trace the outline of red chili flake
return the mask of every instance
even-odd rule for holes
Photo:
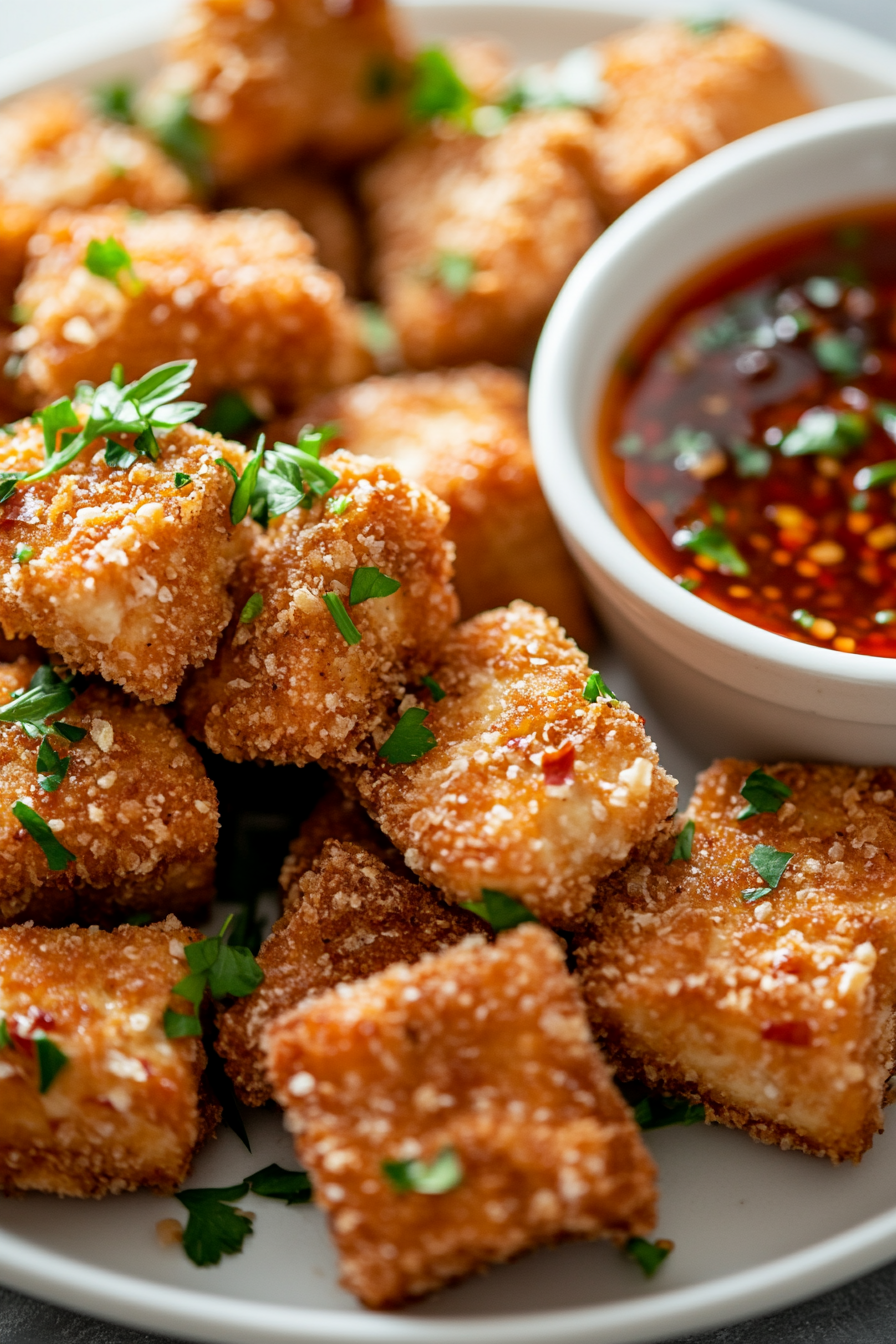
[[[561,786],[571,783],[574,775],[575,749],[571,744],[566,744],[557,751],[544,754],[542,765],[545,782],[547,786]]]
[[[804,1020],[792,1020],[788,1021],[770,1022],[763,1025],[761,1033],[763,1039],[783,1044],[804,1047],[811,1045],[811,1030],[808,1022]]]

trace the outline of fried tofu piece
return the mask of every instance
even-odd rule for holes
[[[733,22],[723,22],[706,31],[686,22],[661,20],[613,35],[594,46],[600,74],[610,93],[598,114],[595,147],[596,182],[603,208],[610,219],[678,171],[720,146],[766,126],[812,110],[812,102],[781,50],[769,38]]]
[[[695,824],[691,860],[670,862],[673,838],[667,834],[635,856],[626,869],[601,882],[587,932],[579,941],[577,959],[592,1023],[610,1058],[623,1075],[705,1103],[708,1118],[743,1129],[759,1140],[832,1158],[858,1160],[882,1126],[882,1098],[894,1064],[896,972],[896,770],[786,763],[762,768],[793,790],[778,812],[736,820],[746,803],[739,791],[756,763],[729,759],[717,762],[701,776],[687,815]],[[749,861],[758,844],[792,855],[776,889],[748,904],[740,893],[759,889],[763,879]]]
[[[58,652],[72,670],[98,674],[145,700],[172,701],[187,667],[211,658],[233,608],[227,588],[249,525],[234,530],[229,511],[234,483],[214,459],[224,457],[240,472],[248,458],[244,448],[187,424],[156,436],[161,453],[155,462],[143,455],[127,470],[107,466],[103,439],[88,446],[68,466],[38,482],[20,485],[0,510],[0,627],[8,639],[33,635],[42,647]],[[42,426],[26,420],[0,434],[0,471],[33,472],[45,464]],[[27,564],[14,560],[19,546],[32,549]],[[177,488],[176,473],[187,475],[189,481]],[[87,406],[78,405],[81,424],[86,422]]]
[[[167,108],[189,98],[189,107],[206,139],[212,177],[225,185],[302,154],[311,154],[329,163],[351,163],[382,150],[396,138],[402,129],[408,47],[399,22],[388,0],[353,0],[337,6],[324,0],[267,0],[262,4],[238,0],[192,0],[167,48],[168,63],[143,96],[144,114],[149,122],[164,119]]]
[[[309,869],[293,884],[285,912],[263,945],[257,959],[265,974],[264,983],[249,997],[241,999],[220,1016],[217,1047],[240,1100],[251,1106],[263,1105],[271,1095],[261,1042],[265,1030],[274,1020],[309,997],[382,971],[397,962],[411,963],[453,945],[483,927],[477,916],[443,905],[434,894],[412,880],[399,876],[361,846],[337,840],[327,840]]]
[[[257,592],[264,600],[260,613],[246,625],[235,616],[214,660],[193,677],[182,699],[189,732],[230,760],[264,759],[277,763],[360,759],[359,744],[385,720],[388,709],[431,667],[448,628],[456,618],[457,602],[450,582],[453,551],[444,534],[448,510],[431,493],[404,478],[393,465],[339,451],[322,460],[341,476],[328,497],[317,500],[309,511],[296,509],[274,520],[264,535],[257,535],[236,582],[236,612]],[[398,592],[352,605],[347,613],[362,638],[349,645],[324,601],[324,594],[335,593],[347,607],[355,570],[374,567],[401,584]],[[335,513],[328,504],[349,499],[343,512]]]
[[[7,1193],[30,1190],[89,1199],[149,1186],[170,1193],[187,1177],[195,1153],[220,1118],[220,1110],[200,1081],[207,1057],[198,1038],[167,1039],[162,1021],[172,987],[187,971],[182,947],[200,936],[173,917],[148,928],[121,927],[113,932],[73,927],[53,930],[28,925],[0,930],[0,1017],[12,1042],[0,1050],[0,1189]],[[65,1059],[50,1083],[40,1055],[49,1048],[61,1051]]]
[[[565,637],[556,620],[518,600],[508,608],[484,613],[451,631],[433,676],[446,695],[435,704],[426,691],[418,695],[437,745],[410,765],[390,765],[370,748],[364,765],[337,771],[404,856],[407,867],[455,901],[479,901],[483,889],[498,890],[525,903],[541,920],[562,928],[572,928],[589,907],[597,879],[623,865],[632,847],[654,834],[675,803],[675,781],[666,774],[641,719],[624,703],[602,698],[591,704],[582,695],[589,674],[586,655]],[[373,737],[377,748],[388,734],[380,728]]]
[[[380,861],[394,873],[412,880],[413,876],[404,864],[400,854],[355,800],[334,786],[323,797],[300,827],[299,835],[292,841],[279,877],[286,913],[302,899],[300,880],[310,869],[328,840],[341,841],[362,849]]]
[[[496,136],[484,137],[440,125],[412,135],[364,173],[361,190],[369,214],[374,284],[409,365],[422,369],[487,360],[498,364],[519,362],[529,356],[548,312],[569,272],[602,230],[591,184],[594,128],[587,114],[576,109],[518,114]]]
[[[18,384],[48,400],[70,393],[79,381],[104,382],[115,362],[121,362],[129,380],[138,378],[160,363],[181,359],[198,360],[190,395],[206,402],[221,390],[241,391],[251,404],[289,411],[310,396],[372,372],[371,359],[361,345],[355,311],[346,303],[341,281],[314,261],[314,244],[296,222],[279,211],[232,210],[206,215],[188,209],[140,218],[121,207],[81,212],[55,211],[31,245],[41,247],[17,292],[17,304],[27,322],[10,341],[23,355]],[[84,264],[90,240],[118,240],[132,259],[133,277],[114,280],[91,273]]]
[[[550,932],[531,924],[500,936],[492,947],[473,937],[453,949],[309,1000],[268,1029],[268,1067],[301,1158],[313,1181],[316,1202],[327,1211],[340,1256],[342,1284],[372,1308],[394,1307],[488,1266],[557,1240],[607,1236],[619,1241],[651,1230],[655,1215],[655,1169],[627,1107],[613,1085],[589,1034],[578,989],[566,969],[562,947]],[[415,1160],[429,1164],[447,1149],[453,1153],[461,1180],[440,1194],[397,1191],[382,1164]]]
[[[349,295],[357,296],[361,292],[363,245],[359,220],[345,193],[335,182],[307,169],[284,168],[271,170],[249,179],[225,193],[223,201],[228,208],[246,209],[279,210],[293,217],[316,243],[319,264],[338,275]]]
[[[39,744],[16,723],[0,723],[0,923],[30,919],[59,925],[73,918],[104,923],[136,913],[162,917],[171,911],[192,919],[203,914],[213,893],[215,848],[218,829],[217,798],[197,751],[160,708],[133,702],[111,688],[96,684],[88,686],[56,719],[87,732],[81,741],[68,743],[54,734],[50,745],[70,762],[64,780],[54,792],[45,792],[39,785],[37,762]],[[20,798],[47,822],[56,838],[75,858],[61,871],[51,871],[42,848],[14,815],[11,807]],[[0,667],[0,707],[28,686],[39,664],[23,659]]]
[[[49,212],[60,205],[80,209],[117,200],[149,213],[173,208],[191,200],[191,186],[182,171],[142,132],[130,126],[104,120],[92,113],[85,98],[68,89],[53,87],[15,99],[0,109],[0,307],[5,313],[24,268],[28,242]]]
[[[593,638],[593,626],[577,571],[566,551],[540,487],[528,435],[526,382],[519,373],[482,364],[462,369],[373,378],[318,399],[287,426],[290,442],[303,423],[336,422],[341,432],[335,443],[354,452],[392,460],[404,473],[435,493],[452,510],[446,534],[456,545],[455,581],[463,619],[520,597],[549,611],[584,646]]]

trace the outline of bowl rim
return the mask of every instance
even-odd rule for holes
[[[767,128],[721,148],[688,167],[636,203],[606,229],[571,272],[547,320],[536,350],[530,387],[529,420],[534,454],[542,487],[561,530],[627,594],[665,620],[737,654],[831,683],[878,688],[896,688],[896,659],[852,653],[801,643],[757,626],[691,594],[655,566],[622,532],[600,497],[588,462],[593,460],[598,397],[587,369],[587,345],[602,283],[612,270],[639,253],[662,248],[664,234],[674,219],[752,169],[799,156],[807,147],[846,138],[858,138],[872,129],[896,129],[896,94],[831,106]],[[619,320],[620,345],[641,326],[647,314],[642,306]],[[780,220],[781,226],[800,222],[792,212]],[[669,287],[658,287],[656,301],[667,298]],[[721,245],[714,254],[723,259],[726,249]],[[805,211],[807,223],[818,212]]]

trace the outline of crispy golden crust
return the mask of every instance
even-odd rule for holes
[[[724,759],[703,774],[687,814],[696,823],[691,862],[668,863],[674,840],[667,834],[635,856],[627,868],[601,883],[587,933],[578,941],[579,968],[594,1029],[623,1073],[704,1102],[710,1118],[748,1130],[756,1139],[839,1159],[859,1159],[882,1125],[881,1104],[886,1080],[893,1070],[894,1004],[896,997],[896,770],[783,764],[763,768],[792,787],[793,797],[776,813],[735,820],[746,803],[738,791],[756,763]],[[776,890],[756,903],[746,904],[739,893],[762,885],[749,860],[757,843],[794,854]]]
[[[36,761],[39,744],[15,724],[0,724],[0,922],[40,917],[57,924],[73,917],[121,917],[126,913],[194,913],[206,906],[213,892],[214,855],[218,826],[216,793],[196,751],[159,708],[133,702],[105,686],[91,685],[58,717],[88,733],[80,742],[70,744],[55,736],[51,741],[59,754],[71,757],[67,775],[58,790],[48,793],[39,788]],[[51,873],[42,850],[13,815],[10,807],[21,798],[49,823],[59,841],[77,857],[63,872]],[[24,660],[0,667],[0,703],[7,704],[13,691],[27,686],[37,664]]]
[[[361,291],[363,245],[359,220],[345,192],[333,181],[305,169],[285,168],[268,171],[243,182],[225,194],[223,204],[230,208],[276,209],[292,216],[315,242],[319,264],[338,275],[348,294],[356,296]]]
[[[386,0],[354,0],[337,6],[322,0],[266,0],[261,4],[235,3],[231,0],[192,0],[168,47],[169,62],[144,96],[147,107],[158,114],[170,99],[192,94],[191,111],[208,133],[211,167],[218,182],[229,183],[308,151],[330,162],[347,163],[379,151],[397,137],[402,127],[405,41],[395,15]]]
[[[265,1028],[279,1016],[296,1007],[307,997],[377,973],[398,961],[414,963],[427,953],[439,952],[482,928],[481,921],[464,911],[449,909],[418,883],[399,876],[359,845],[328,839],[311,866],[297,882],[286,911],[260,950],[258,959],[266,980],[250,997],[240,1000],[220,1016],[217,1047],[240,1100],[251,1106],[263,1105],[271,1095],[261,1043]]]
[[[59,652],[72,670],[99,674],[146,700],[171,701],[187,668],[212,656],[233,608],[227,588],[247,526],[235,531],[228,515],[233,480],[214,460],[222,455],[241,472],[248,457],[243,448],[188,425],[158,436],[160,455],[155,463],[143,456],[127,471],[104,464],[105,441],[92,443],[67,467],[37,483],[22,485],[0,511],[0,626],[8,638],[33,635],[43,647]],[[22,421],[11,435],[0,432],[0,470],[34,471],[45,462],[41,426]],[[13,562],[19,544],[31,547],[34,556],[24,565]],[[187,474],[191,481],[177,490],[175,472]],[[79,407],[82,425],[88,412]]]
[[[191,192],[187,178],[146,135],[132,127],[104,121],[92,114],[85,99],[68,89],[54,87],[16,99],[0,110],[0,294],[3,311],[9,306],[25,262],[28,241],[49,211],[60,206],[79,208],[115,201],[127,202],[130,206],[150,212],[173,208],[190,200]]]
[[[336,443],[354,452],[392,460],[405,474],[424,485],[450,506],[451,514],[446,534],[456,545],[455,581],[463,619],[521,597],[553,614],[578,642],[587,646],[594,633],[578,574],[564,547],[540,487],[528,436],[526,382],[519,373],[482,364],[462,369],[370,379],[317,400],[288,426],[290,442],[303,423],[335,421],[342,432]]]
[[[384,720],[388,707],[402,696],[407,685],[429,670],[458,608],[450,581],[452,548],[443,535],[448,511],[432,494],[402,477],[394,466],[338,452],[323,460],[341,474],[331,498],[350,497],[349,506],[338,516],[321,499],[308,511],[296,509],[278,519],[256,540],[238,575],[235,594],[237,613],[252,593],[262,593],[264,608],[250,624],[233,621],[214,661],[194,676],[183,697],[189,732],[230,760],[265,759],[280,763],[359,759],[358,746]],[[346,606],[355,569],[373,565],[402,584],[390,597],[371,599],[351,608],[351,618],[362,637],[360,644],[348,645],[322,599],[325,592],[340,594]]]
[[[405,866],[399,853],[356,801],[343,794],[340,789],[333,787],[324,796],[301,826],[299,834],[291,843],[279,877],[279,883],[283,892],[284,914],[302,899],[299,879],[309,870],[328,839],[348,842],[354,847],[359,847],[385,864],[393,872],[413,881],[413,876]]]
[[[131,380],[164,362],[184,358],[198,359],[190,395],[205,401],[220,389],[241,390],[253,404],[289,411],[309,396],[372,372],[371,360],[360,345],[355,314],[346,302],[341,281],[314,261],[314,244],[295,221],[279,211],[232,210],[210,215],[184,210],[137,218],[123,208],[110,207],[86,212],[56,211],[31,243],[40,249],[17,292],[17,302],[27,320],[11,343],[25,354],[18,382],[49,400],[70,393],[79,380],[101,383],[118,360]],[[137,286],[94,275],[83,264],[89,240],[113,235],[132,257]]]
[[[508,608],[481,614],[451,632],[434,676],[447,695],[435,705],[421,692],[438,745],[413,764],[393,767],[369,751],[365,765],[340,772],[416,873],[455,900],[480,900],[482,888],[497,889],[525,902],[545,922],[572,928],[589,906],[597,878],[623,865],[632,846],[652,835],[675,804],[675,783],[663,770],[641,720],[627,705],[603,699],[591,705],[582,698],[588,671],[586,655],[564,636],[556,621],[521,601]],[[382,728],[374,734],[377,747],[387,734]]]
[[[0,930],[0,1016],[4,1016],[14,1044],[0,1051],[0,1185],[6,1192],[36,1190],[59,1195],[94,1198],[147,1186],[169,1191],[177,1188],[188,1174],[195,1151],[220,1118],[220,1110],[200,1085],[206,1055],[198,1039],[167,1040],[162,1021],[171,988],[187,970],[182,946],[200,936],[172,917],[149,928],[120,927],[114,933],[74,928],[51,930],[29,926]],[[33,1032],[43,1030],[68,1059],[47,1090],[39,1093]]]
[[[313,999],[275,1023],[268,1033],[270,1074],[297,1138],[297,1150],[314,1183],[316,1202],[326,1208],[340,1255],[343,1284],[370,1307],[391,1307],[541,1244],[567,1239],[609,1236],[619,1240],[651,1230],[655,1208],[654,1167],[631,1117],[590,1040],[582,1004],[557,940],[545,930],[528,924],[486,947],[477,937],[459,947]],[[382,1170],[383,1161],[420,1157],[429,1162],[445,1147],[453,1148],[463,1168],[462,1182],[440,1195],[395,1192]]]
[[[609,97],[599,113],[595,149],[596,182],[605,211],[611,218],[688,164],[724,144],[767,125],[810,111],[813,105],[782,52],[766,37],[731,22],[711,34],[696,34],[682,22],[657,21],[612,36],[595,46],[603,80],[609,86]]]
[[[485,138],[447,128],[423,131],[409,137],[364,174],[361,190],[370,215],[374,282],[410,365],[422,369],[486,359],[496,363],[515,363],[530,354],[547,313],[569,272],[600,231],[601,225],[589,180],[594,129],[587,114],[576,110],[519,114],[497,135]],[[440,256],[446,253],[468,257],[475,268],[463,293],[452,293],[439,278]]]

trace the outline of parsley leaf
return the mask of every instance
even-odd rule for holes
[[[192,478],[190,475],[182,472],[175,472],[174,479],[175,488],[179,490],[191,482]]]
[[[99,86],[92,91],[92,101],[97,114],[105,119],[127,124],[134,124],[134,86],[130,81],[120,80]]]
[[[433,698],[434,702],[438,702],[445,698],[446,693],[436,680],[430,676],[424,675],[421,679],[422,683],[428,688]]]
[[[148,912],[137,912],[128,916],[123,922],[129,925],[139,927],[145,926],[155,921],[157,917]]]
[[[755,847],[750,857],[750,863],[767,885],[760,888],[743,890],[741,894],[744,901],[751,903],[768,894],[777,887],[785,869],[793,856],[792,852],[777,851],[774,847],[761,844]]]
[[[191,98],[188,91],[171,92],[144,111],[141,120],[167,154],[182,167],[195,186],[203,188],[209,186],[211,174],[208,161],[210,138],[207,128],[195,118],[191,109]]]
[[[888,460],[860,469],[855,475],[853,481],[854,488],[861,492],[887,485],[896,479],[896,460]]]
[[[714,560],[722,573],[729,573],[742,577],[749,573],[749,566],[725,532],[718,524],[708,526],[695,524],[690,528],[682,529],[675,533],[672,539],[676,547],[686,549]]]
[[[649,1095],[642,1098],[633,1108],[634,1117],[640,1128],[645,1131],[677,1125],[687,1126],[705,1121],[705,1107],[701,1104],[694,1104],[678,1097],[661,1095]]]
[[[32,559],[34,552],[32,547],[19,543],[16,546],[13,558],[13,562],[21,565],[26,563]]]
[[[616,701],[618,697],[607,687],[599,671],[590,674],[586,681],[582,696],[590,703],[594,703],[600,698],[608,699]]]
[[[248,1182],[244,1181],[238,1185],[224,1188],[193,1189],[179,1192],[176,1197],[188,1211],[189,1215],[183,1238],[183,1247],[189,1258],[198,1266],[218,1264],[223,1254],[235,1254],[241,1251],[245,1238],[253,1232],[253,1221],[244,1213],[229,1206],[248,1193]]]
[[[249,510],[264,456],[264,436],[261,436],[259,444],[247,463],[242,475],[239,475],[231,463],[223,458],[215,458],[216,463],[226,469],[234,481],[235,487],[230,506],[230,515],[233,525],[239,524],[246,516]]]
[[[698,17],[686,18],[680,21],[685,28],[696,36],[704,37],[714,35],[729,26],[729,19],[719,16]]]
[[[11,1036],[9,1032],[7,1021],[5,1015],[0,1021],[0,1050],[10,1048],[12,1048],[13,1044]]]
[[[16,471],[0,471],[0,503],[5,503],[15,494],[17,481],[23,478],[25,473]]]
[[[675,844],[671,856],[667,862],[671,863],[679,860],[690,861],[692,853],[692,846],[696,823],[692,820],[688,820],[676,838]]]
[[[816,361],[821,369],[844,378],[851,378],[861,373],[864,359],[864,350],[858,341],[843,333],[827,333],[817,337],[812,341],[811,348]]]
[[[166,1007],[163,1017],[163,1024],[166,1037],[173,1039],[198,1036],[202,1036],[202,1026],[197,1014],[182,1014]]]
[[[41,1094],[47,1091],[59,1073],[69,1061],[65,1053],[48,1038],[43,1032],[34,1034],[32,1038],[38,1070],[38,1087]]]
[[[646,1277],[651,1277],[667,1257],[673,1248],[672,1243],[666,1242],[661,1239],[654,1243],[640,1237],[631,1237],[625,1245],[625,1255],[639,1265]]]
[[[58,436],[63,430],[80,427],[80,422],[69,397],[60,399],[41,410],[35,411],[32,418],[42,425],[46,457],[50,457],[57,451]]]
[[[195,1014],[181,1014],[167,1008],[164,1017],[165,1032],[170,1037],[201,1034],[201,1024],[197,1013],[207,987],[215,999],[223,999],[229,996],[244,997],[252,993],[264,980],[264,973],[248,948],[223,941],[234,918],[230,914],[219,935],[184,945],[184,954],[191,972],[171,988],[172,993],[184,997],[194,1005]]]
[[[435,736],[423,723],[430,712],[420,707],[412,707],[405,711],[391,733],[379,749],[378,755],[393,765],[412,763],[434,748],[438,744]]]
[[[104,458],[105,463],[111,468],[127,470],[137,461],[138,454],[125,446],[109,438],[106,443]]]
[[[291,1171],[283,1168],[276,1163],[273,1163],[246,1178],[248,1186],[258,1196],[282,1200],[288,1205],[307,1203],[312,1197],[312,1185],[305,1171]]]
[[[264,436],[260,436],[256,448],[242,476],[223,458],[215,460],[232,475],[236,486],[231,504],[231,519],[236,524],[251,510],[253,517],[263,525],[297,507],[310,508],[315,498],[322,497],[339,482],[339,474],[318,460],[322,446],[338,432],[336,426],[326,425],[316,429],[310,425],[301,430],[296,446],[278,442],[270,450],[264,447]]]
[[[356,645],[361,642],[362,636],[346,610],[339,595],[333,592],[323,594],[323,600],[337,628],[347,644]]]
[[[54,792],[63,781],[69,766],[69,757],[60,758],[47,739],[51,733],[72,742],[80,741],[87,734],[85,729],[59,722],[51,724],[47,722],[48,717],[61,712],[71,704],[75,697],[68,683],[58,676],[50,665],[42,665],[34,674],[26,690],[14,693],[11,703],[0,710],[0,722],[17,723],[31,739],[42,739],[36,762],[39,786],[47,792]]]
[[[453,297],[458,298],[467,293],[478,267],[475,258],[470,254],[451,251],[441,251],[437,255],[432,269],[434,276],[445,291]]]
[[[427,1195],[435,1195],[445,1193],[457,1187],[463,1180],[463,1167],[454,1149],[448,1145],[428,1164],[421,1159],[399,1160],[386,1160],[381,1163],[381,1169],[394,1189],[400,1193],[414,1192]]]
[[[413,64],[413,80],[409,101],[409,113],[416,121],[429,121],[439,117],[468,127],[476,102],[474,95],[459,76],[449,56],[441,47],[433,46],[418,52]]]
[[[380,598],[388,596],[399,590],[401,586],[400,582],[385,575],[375,566],[357,567],[353,575],[349,597],[349,605],[356,605],[373,598]]]
[[[864,417],[853,412],[836,412],[822,406],[805,411],[800,417],[795,428],[784,437],[778,447],[783,457],[792,457],[819,453],[832,456],[843,455],[862,444],[867,436],[868,430]]]
[[[539,922],[536,916],[521,902],[499,891],[482,889],[483,900],[476,902],[460,902],[461,906],[490,924],[493,929],[499,931],[515,927],[523,922]]]
[[[236,439],[240,434],[250,431],[262,422],[239,392],[227,390],[217,396],[208,411],[203,426],[211,433],[216,433],[227,439]]]
[[[749,775],[740,791],[741,795],[747,800],[748,806],[737,815],[736,820],[740,821],[761,813],[776,813],[784,801],[792,796],[792,790],[782,781],[765,773],[762,769],[758,768]]]
[[[128,275],[130,283],[129,288],[131,293],[136,293],[143,289],[143,283],[138,281],[133,268],[133,261],[129,253],[119,241],[111,236],[104,241],[97,239],[91,239],[88,244],[83,264],[92,274],[106,279],[121,288],[120,276],[123,271]]]
[[[39,748],[36,762],[39,786],[46,792],[53,792],[57,790],[65,778],[70,764],[70,756],[60,757],[51,744],[48,737],[44,737]]]
[[[263,609],[264,602],[263,595],[259,592],[255,592],[247,600],[240,614],[239,621],[242,624],[247,624],[256,619]]]
[[[63,872],[69,863],[75,861],[75,856],[56,839],[52,830],[44,819],[20,798],[13,804],[11,809],[15,817],[43,851],[50,872]]]

